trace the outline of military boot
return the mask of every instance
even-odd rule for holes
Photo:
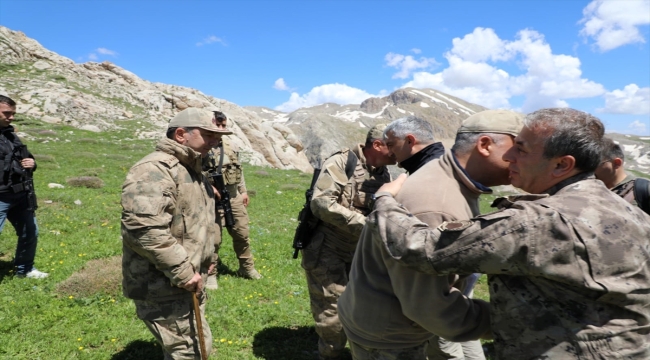
[[[218,289],[218,285],[217,278],[216,274],[210,274],[212,275],[208,275],[208,277],[207,281],[205,285],[205,288],[209,290],[216,290]]]
[[[253,267],[248,268],[242,267],[241,267],[236,272],[237,276],[248,279],[258,280],[262,278],[262,275]]]

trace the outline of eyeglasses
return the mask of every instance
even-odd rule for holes
[[[2,114],[7,118],[8,118],[15,115],[17,113],[14,111],[3,111]]]

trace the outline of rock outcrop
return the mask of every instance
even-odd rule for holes
[[[241,151],[242,157],[248,163],[285,169],[311,170],[303,145],[289,127],[262,119],[253,112],[222,99],[218,99],[191,88],[146,81],[129,71],[109,62],[98,63],[90,62],[79,64],[44,48],[35,40],[22,33],[0,26],[0,93],[11,97],[18,102],[17,110],[20,115],[53,124],[63,124],[97,132],[125,128],[134,129],[133,138],[149,138],[162,136],[168,122],[178,111],[191,107],[221,110],[229,116],[234,132],[234,141]]]

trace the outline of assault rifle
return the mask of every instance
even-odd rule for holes
[[[223,209],[224,213],[225,223],[227,228],[232,228],[235,223],[230,200],[230,195],[225,185],[222,173],[210,172],[210,175],[212,178],[216,188],[219,192],[221,196],[220,200],[216,202],[216,208],[217,212],[219,208]]]
[[[312,178],[310,187],[306,190],[305,195],[306,201],[298,216],[298,225],[296,229],[293,241],[293,249],[294,247],[293,260],[298,257],[299,250],[301,250],[308,246],[311,236],[312,231],[315,229],[319,221],[313,214],[310,207],[310,203],[313,196],[315,184],[321,171],[320,165],[314,167],[314,172]]]
[[[24,174],[22,177],[22,183],[18,184],[12,186],[14,192],[25,191],[27,194],[27,211],[31,212],[31,213],[35,212],[38,207],[36,195],[34,190],[32,169],[24,169]],[[18,154],[15,159],[19,164],[22,159],[29,158],[29,153],[26,145],[19,145],[14,148],[14,154]]]

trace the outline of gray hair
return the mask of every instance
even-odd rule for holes
[[[524,121],[524,125],[543,139],[544,145],[543,156],[548,159],[569,155],[573,156],[576,161],[575,167],[583,171],[594,171],[599,165],[603,148],[604,125],[599,119],[585,112],[567,108],[552,108],[539,110],[527,115]]]
[[[457,133],[454,144],[450,150],[456,155],[463,155],[468,153],[472,151],[476,145],[477,142],[480,137],[485,136],[489,137],[493,143],[498,144],[502,143],[506,138],[512,135],[497,133],[473,133],[468,132],[464,133]]]
[[[408,134],[412,134],[419,142],[428,143],[434,142],[434,134],[432,125],[425,120],[414,116],[410,116],[393,120],[384,130],[384,139],[386,139],[388,133],[392,132],[394,136],[401,139],[406,137]]]

